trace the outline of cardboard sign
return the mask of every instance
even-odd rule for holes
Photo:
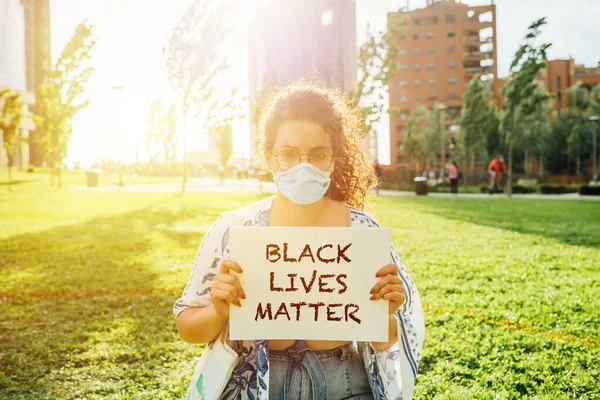
[[[229,246],[231,259],[240,264],[244,272],[239,278],[247,297],[240,307],[232,306],[230,312],[230,340],[288,339],[370,341],[388,341],[388,300],[370,300],[370,290],[379,279],[374,275],[382,267],[390,262],[391,229],[358,228],[260,227],[247,227],[235,226],[230,228],[230,239]]]

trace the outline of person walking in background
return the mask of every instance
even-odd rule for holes
[[[448,171],[450,182],[451,193],[456,194],[458,193],[458,183],[460,171],[459,170],[458,164],[453,160],[447,163],[445,167]]]

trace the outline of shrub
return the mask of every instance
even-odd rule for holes
[[[541,194],[560,194],[573,193],[577,193],[579,188],[578,185],[552,185],[544,184],[539,186],[538,191]]]
[[[536,193],[536,188],[537,187],[533,186],[514,185],[512,188],[512,193],[515,194],[527,194]]]
[[[583,185],[579,187],[579,194],[582,195],[600,195],[600,185],[591,186],[589,185]]]

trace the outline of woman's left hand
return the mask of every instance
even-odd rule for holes
[[[383,299],[389,301],[389,314],[392,315],[402,306],[405,300],[405,294],[402,280],[401,279],[398,274],[398,267],[394,264],[388,264],[380,269],[375,276],[381,279],[373,286],[370,293],[372,294],[370,300],[376,300]]]

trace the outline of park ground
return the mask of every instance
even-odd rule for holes
[[[183,397],[201,346],[186,345],[177,335],[171,308],[186,282],[200,241],[214,219],[224,211],[241,207],[267,195],[254,193],[179,193],[98,191],[76,189],[84,184],[80,175],[66,175],[64,188],[51,188],[46,174],[16,174],[13,186],[0,179],[0,399],[174,399]],[[374,197],[369,208],[382,225],[393,228],[393,241],[419,288],[424,308],[427,332],[414,399],[600,399],[600,316],[597,309],[600,290],[600,203],[593,201],[442,197]]]

